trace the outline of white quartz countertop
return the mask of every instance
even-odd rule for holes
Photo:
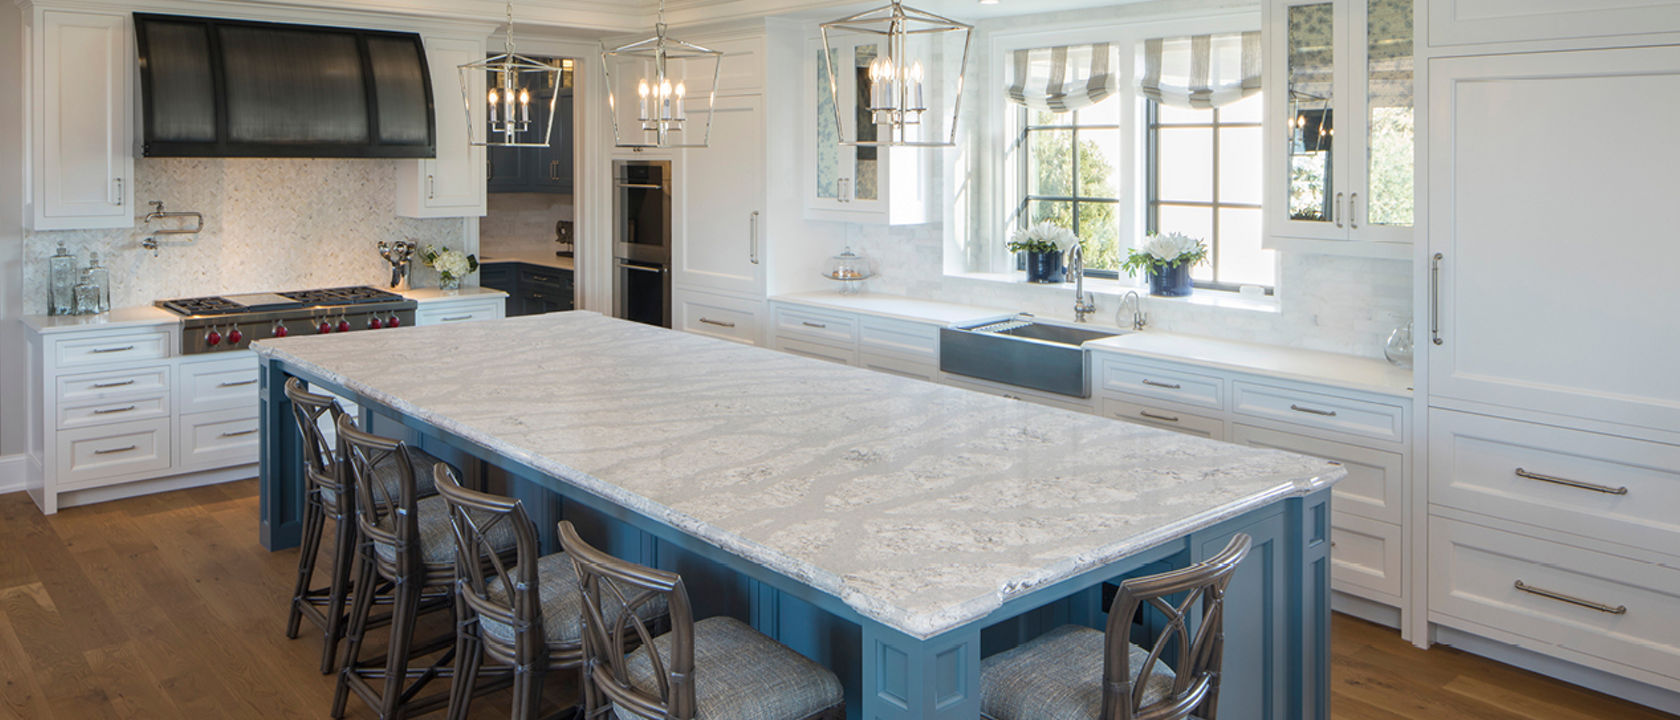
[[[454,290],[445,290],[438,288],[425,288],[404,290],[399,293],[406,298],[422,303],[456,300],[466,300],[478,298],[507,297],[507,293],[500,290],[476,287],[464,287]]]
[[[486,322],[260,341],[256,351],[406,413],[838,598],[867,617],[923,639],[985,616],[1011,598],[1283,499],[1325,488],[1346,474],[1342,467],[1304,456],[1227,444],[603,317],[591,312],[566,312]]]
[[[174,313],[152,306],[119,307],[106,313],[91,315],[67,316],[27,315],[22,317],[22,322],[36,334],[45,334],[63,332],[99,330],[113,330],[131,327],[142,327],[179,324],[180,317]]]
[[[536,265],[556,269],[572,271],[575,267],[575,258],[557,256],[552,252],[516,252],[487,254],[480,257],[481,264],[488,264],[514,262]]]
[[[769,299],[773,302],[781,302],[863,313],[883,317],[946,325],[1013,316],[1016,312],[1005,309],[963,305],[891,295],[862,294],[844,295],[833,292],[814,292],[774,296]]]

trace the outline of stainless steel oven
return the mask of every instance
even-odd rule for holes
[[[666,265],[642,263],[617,257],[615,265],[614,317],[667,328],[671,327],[671,279],[669,269]]]
[[[671,327],[672,166],[669,161],[618,160],[614,164],[614,317],[666,327]]]

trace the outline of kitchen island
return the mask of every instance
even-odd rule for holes
[[[1230,588],[1221,718],[1328,718],[1329,489],[1345,473],[1340,467],[1302,456],[1211,441],[576,312],[395,331],[263,341],[256,346],[262,365],[262,542],[273,550],[296,544],[303,493],[297,435],[282,386],[291,375],[356,401],[377,433],[397,432],[448,459],[486,463],[507,472],[548,537],[558,517],[575,518],[615,555],[684,573],[700,609],[733,614],[836,671],[846,685],[850,717],[972,719],[978,716],[980,659],[1065,622],[1102,627],[1105,587],[1126,576],[1182,566],[1213,554],[1236,532],[1248,532],[1257,545]]]

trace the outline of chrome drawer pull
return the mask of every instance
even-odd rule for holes
[[[101,449],[93,451],[95,455],[101,455],[112,454],[130,451],[137,449],[135,445],[129,445],[121,448]]]
[[[1291,404],[1290,409],[1294,411],[1304,413],[1328,417],[1337,417],[1337,412],[1304,407],[1295,404]]]
[[[1142,380],[1142,384],[1155,387],[1176,390],[1183,389],[1180,384],[1158,382],[1147,379]]]
[[[135,345],[128,345],[128,346],[105,348],[98,348],[91,350],[91,353],[98,354],[102,354],[128,351],[135,349]]]
[[[811,321],[803,321],[802,325],[809,327],[820,329],[826,329],[827,325],[826,324],[810,322]]]
[[[91,387],[95,389],[102,389],[126,386],[136,384],[136,379],[129,379],[120,382],[94,383]]]
[[[1527,593],[1613,615],[1623,615],[1627,613],[1626,605],[1613,606],[1584,599],[1565,594],[1528,585],[1519,579],[1514,582],[1515,589]]]
[[[257,433],[258,429],[251,429],[247,430],[221,433],[219,437],[223,438],[227,438],[251,435]]]
[[[473,315],[467,315],[465,316],[445,317],[440,319],[441,322],[452,322],[472,319]]]
[[[709,318],[702,317],[698,319],[700,323],[727,328],[735,328],[737,323],[713,320]]]
[[[1572,480],[1564,478],[1529,472],[1522,468],[1518,468],[1514,471],[1516,476],[1523,478],[1596,492],[1614,495],[1627,495],[1630,490],[1626,487],[1614,487]]]
[[[1146,411],[1140,411],[1139,415],[1145,418],[1172,423],[1176,423],[1180,422],[1180,418],[1176,417],[1156,414]]]
[[[132,411],[136,409],[136,405],[129,405],[129,406],[117,408],[105,408],[92,410],[93,414],[98,415],[112,414]]]
[[[259,381],[255,379],[250,379],[252,380],[221,382],[218,387],[224,388],[250,385],[255,384]]]

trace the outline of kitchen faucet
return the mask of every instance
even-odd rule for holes
[[[1147,324],[1147,315],[1142,312],[1141,297],[1136,291],[1128,291],[1121,301],[1116,317],[1116,323],[1123,326],[1125,323],[1121,321],[1125,316],[1125,310],[1129,302],[1132,309],[1130,324],[1134,331],[1142,331]]]
[[[1070,256],[1068,272],[1074,276],[1075,288],[1076,293],[1074,307],[1075,321],[1079,323],[1086,322],[1087,316],[1095,312],[1094,299],[1083,291],[1084,263],[1082,245],[1076,242],[1069,251]]]

